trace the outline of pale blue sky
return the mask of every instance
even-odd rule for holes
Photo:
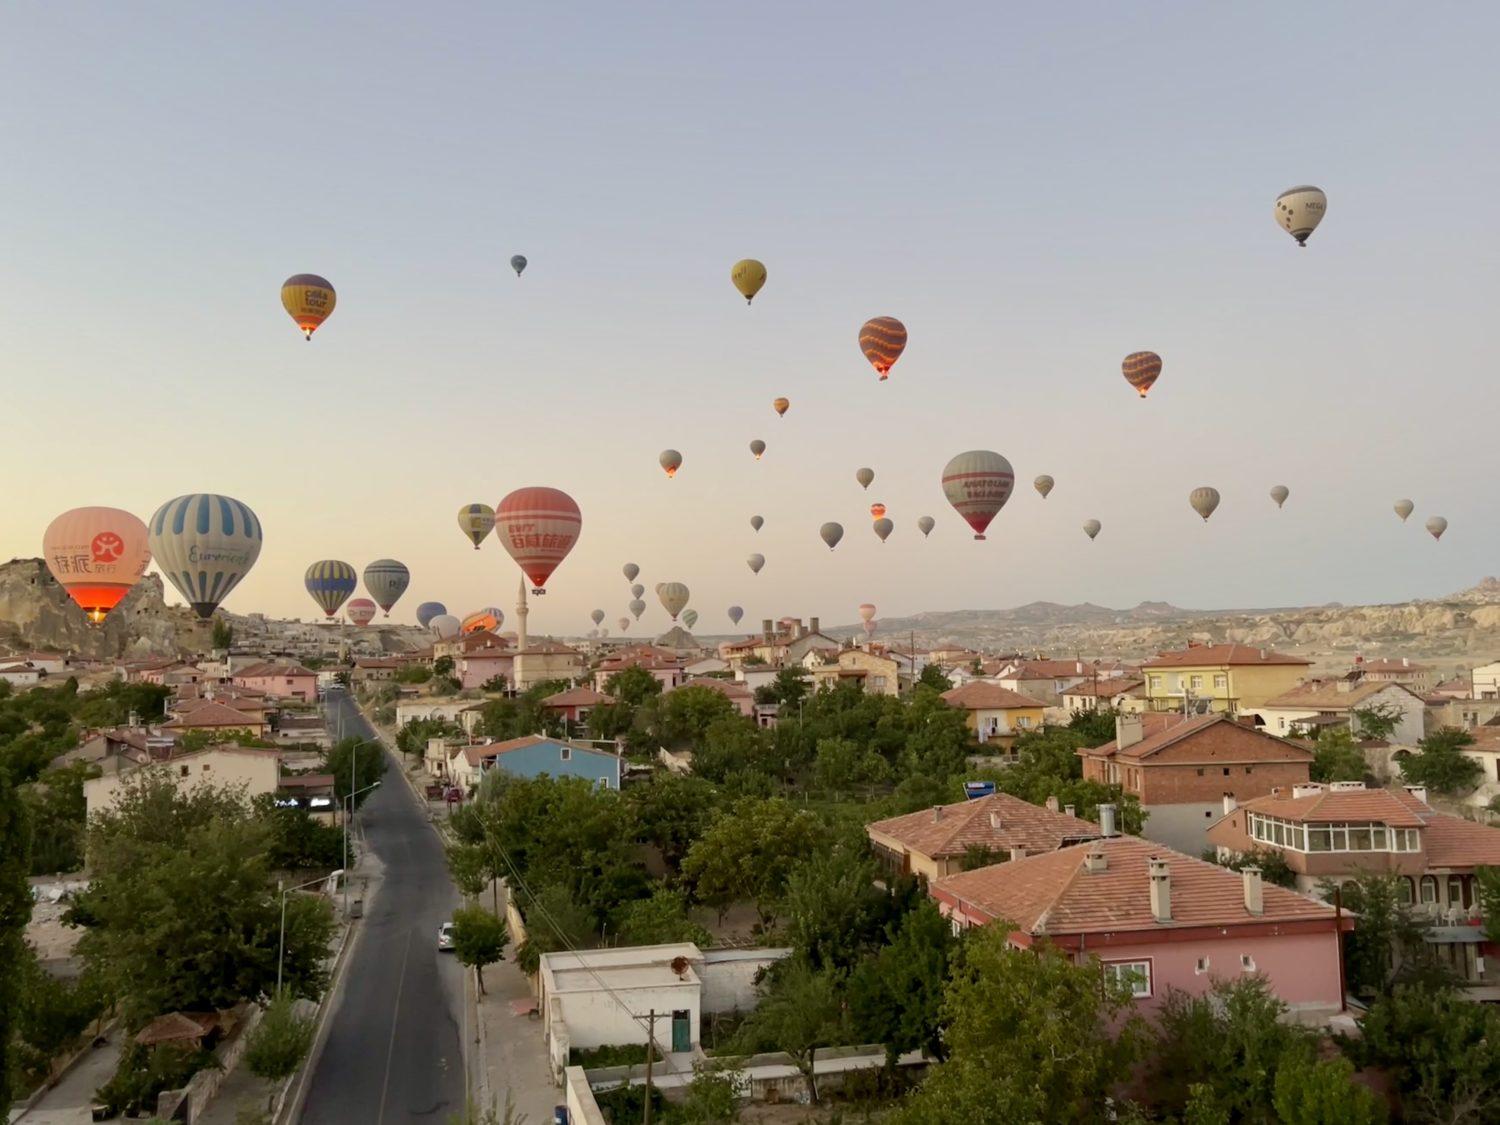
[[[476,555],[454,525],[456,507],[532,483],[566,488],[584,509],[584,537],[531,617],[537,630],[579,631],[592,607],[624,613],[623,561],[692,586],[700,630],[727,628],[723,607],[848,621],[864,599],[888,614],[1053,600],[1239,606],[1437,596],[1500,569],[1494,490],[1500,161],[1492,63],[1500,12],[1488,5],[888,4],[24,4],[0,15],[0,365],[8,391],[11,486],[0,522],[0,555],[35,555],[50,516],[77,503],[118,504],[142,515],[183,491],[227,491],[258,511],[267,549],[228,608],[309,615],[301,571],[316,557],[405,559],[416,576],[398,616],[433,598],[458,611],[513,600],[516,571],[494,542]],[[1025,482],[981,545],[943,502],[937,476],[952,452],[999,449]],[[278,306],[280,280],[302,270],[325,274],[339,290],[339,309],[309,345]],[[888,383],[879,385],[854,344],[859,323],[881,313],[904,319],[912,341]],[[1329,215],[1304,251],[1272,223],[1274,196],[1304,181],[1328,191]],[[1150,400],[1140,404],[1118,374],[1124,353],[1158,350],[1166,368]],[[770,282],[749,310],[728,284],[729,265],[747,255],[767,262]],[[1188,510],[1187,491],[1207,482],[1222,490],[1224,505],[1206,528]],[[869,531],[867,505],[885,501],[898,529],[883,547]],[[823,519],[843,521],[846,541],[830,556],[816,537]],[[669,444],[687,458],[675,482],[655,466]],[[1433,513],[1452,522],[1441,545],[1420,529]],[[1044,504],[1028,486],[1043,471],[1059,482]],[[1389,510],[1401,495],[1418,503],[1405,526]],[[1280,513],[1265,494],[1277,482],[1293,491]],[[519,282],[506,265],[515,251],[532,261]],[[865,463],[878,473],[868,494],[852,478]],[[742,561],[754,549],[769,559],[757,578]],[[924,513],[940,522],[925,542],[913,524]],[[758,465],[744,447],[757,436],[771,447]],[[1092,544],[1078,527],[1090,516],[1105,524]],[[665,623],[656,603],[638,631]]]

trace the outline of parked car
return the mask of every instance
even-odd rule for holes
[[[454,951],[454,924],[450,921],[441,924],[438,932],[437,947],[439,951],[450,952]]]

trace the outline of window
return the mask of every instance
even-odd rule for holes
[[[1214,677],[1214,685],[1216,689],[1227,689],[1227,674],[1216,674]]]
[[[1230,767],[1223,767],[1222,772],[1224,776],[1229,776],[1231,772]]]
[[[1286,727],[1286,721],[1284,717],[1280,717],[1278,720],[1278,729],[1285,731]]]
[[[1372,834],[1369,825],[1356,825],[1348,828],[1349,851],[1370,851],[1372,846]]]
[[[1162,678],[1158,675],[1150,675],[1150,686],[1152,690],[1159,690],[1162,685]]]
[[[1201,957],[1197,959],[1195,967],[1195,975],[1201,975],[1209,971],[1210,963],[1210,959],[1207,957]]]
[[[1437,904],[1437,879],[1431,875],[1423,875],[1420,882],[1420,901],[1424,904]]]
[[[1196,768],[1196,776],[1204,776],[1205,770],[1202,768]]]
[[[182,765],[180,768],[180,776],[184,777],[188,776],[190,771],[190,767],[186,765]]]
[[[1104,962],[1102,966],[1107,980],[1128,988],[1131,996],[1138,998],[1151,997],[1151,961]]]
[[[1240,959],[1242,971],[1247,972],[1255,972],[1257,967],[1255,961],[1251,955],[1242,954]]]
[[[1190,678],[1190,687],[1195,690],[1201,689],[1203,685],[1203,677],[1200,675],[1192,675]]]
[[[567,746],[563,746],[561,749],[561,761],[569,761],[571,758],[571,747]]]
[[[1251,775],[1253,772],[1253,766],[1245,766],[1244,771],[1245,775]]]
[[[1398,885],[1398,889],[1401,901],[1407,905],[1413,904],[1415,897],[1415,886],[1412,877],[1408,876],[1402,876]]]

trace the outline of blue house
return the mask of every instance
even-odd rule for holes
[[[480,772],[496,768],[519,777],[534,778],[544,775],[555,777],[577,777],[618,790],[621,782],[621,759],[616,753],[561,739],[540,735],[532,735],[499,743],[465,747],[465,754]]]

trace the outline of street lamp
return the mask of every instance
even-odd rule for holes
[[[281,994],[283,975],[286,905],[288,895],[296,891],[325,882],[331,878],[338,878],[344,875],[345,868],[340,868],[329,875],[302,883],[289,888],[283,887],[283,881],[278,880],[278,888],[280,895],[280,928],[278,944],[278,960],[276,990],[277,997]]]
[[[343,847],[344,869],[349,868],[349,840],[348,825],[354,811],[353,802],[361,793],[380,787],[382,781],[378,780],[366,786],[352,792],[343,799]],[[348,881],[346,877],[343,888],[343,905],[346,918],[348,913]]]

